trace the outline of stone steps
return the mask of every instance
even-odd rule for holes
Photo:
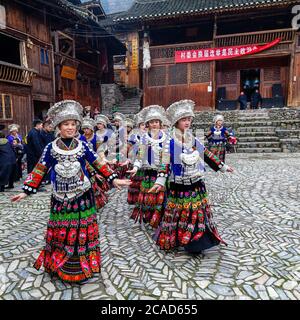
[[[243,136],[238,138],[239,144],[245,142],[278,142],[279,140],[280,139],[276,136]]]
[[[259,133],[265,132],[263,133],[273,133],[275,136],[275,127],[267,126],[265,127],[239,127],[238,131],[238,134],[243,133],[248,133],[252,132]]]
[[[280,148],[241,148],[237,147],[236,150],[237,153],[267,153],[280,152],[283,150]]]
[[[244,148],[281,148],[281,144],[280,141],[260,141],[248,142],[250,141],[244,142],[240,142],[239,140],[238,145],[238,147],[239,149]]]
[[[273,126],[273,122],[269,120],[267,121],[253,121],[253,119],[250,121],[240,122],[238,123],[239,127],[269,127]]]

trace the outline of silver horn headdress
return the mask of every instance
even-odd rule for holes
[[[175,126],[176,122],[183,118],[188,117],[193,117],[194,119],[195,115],[194,112],[195,102],[191,100],[181,100],[172,104],[167,108],[166,112],[167,116],[171,123],[171,126]]]
[[[64,100],[54,104],[48,111],[47,115],[51,120],[53,122],[53,126],[56,127],[61,123],[64,121],[69,120],[75,120],[79,122],[81,124],[82,122],[83,108],[80,103],[77,102],[73,100]]]

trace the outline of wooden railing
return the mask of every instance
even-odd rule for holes
[[[12,64],[6,62],[0,61],[0,81],[24,85],[31,86],[33,82],[33,78],[38,73],[34,70]]]
[[[271,42],[279,37],[281,39],[281,43],[286,43],[290,42],[290,43],[294,41],[295,33],[294,29],[281,29],[279,30],[273,30],[267,31],[237,34],[225,35],[215,37],[215,46],[218,47],[234,46],[238,45],[255,44],[263,44]]]
[[[295,35],[295,31],[292,29],[281,29],[279,30],[274,30],[258,32],[247,33],[233,34],[228,35],[216,36],[214,40],[215,43],[215,47],[221,47],[241,45],[254,44],[263,44],[268,43],[280,37],[281,41],[275,48],[269,49],[273,51],[290,50],[291,45],[294,40]],[[209,48],[213,46],[213,41],[209,41],[205,42],[185,43],[180,44],[155,46],[150,47],[150,53],[153,64],[159,64],[165,62],[173,62],[175,55],[175,51],[180,50],[195,50],[205,48]]]
[[[150,47],[151,60],[152,59],[169,59],[174,57],[175,55],[175,51],[180,50],[195,50],[204,48],[208,48],[212,46],[212,42],[211,41],[209,42],[188,43],[187,43],[175,45],[170,45],[154,46]]]

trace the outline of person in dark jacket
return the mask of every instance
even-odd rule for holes
[[[12,147],[6,138],[4,133],[0,131],[0,192],[4,192],[5,185],[8,184],[10,188],[13,188],[14,176],[14,171],[13,169],[16,164],[16,159],[15,154],[12,148]]]
[[[15,181],[19,181],[22,177],[22,161],[24,154],[24,147],[21,142],[19,138],[15,138],[14,137],[12,146],[15,153],[16,158],[15,177]]]
[[[39,160],[41,156],[44,149],[44,147],[41,136],[40,132],[43,126],[43,122],[42,121],[38,119],[33,121],[33,127],[29,132],[27,138],[27,171],[28,173],[32,172],[33,169],[36,164]]]
[[[40,133],[43,146],[44,149],[49,143],[50,143],[55,140],[54,129],[51,120],[45,120],[43,124],[43,128],[42,128]],[[42,184],[50,184],[50,172],[48,172],[45,176],[43,180]]]
[[[240,104],[240,110],[246,110],[247,108],[247,97],[243,91],[240,94],[239,98],[238,96],[238,101]]]
[[[46,120],[43,124],[43,127],[41,131],[40,131],[42,143],[44,148],[51,142],[55,140],[54,131],[52,123],[50,120]]]
[[[253,94],[252,93],[251,100],[251,108],[253,109],[257,109],[261,107],[262,103],[262,98],[261,94],[260,94],[258,89],[257,88]]]

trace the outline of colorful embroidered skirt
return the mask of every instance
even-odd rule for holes
[[[209,144],[208,146],[208,150],[218,157],[221,161],[225,162],[226,146],[226,144],[225,143],[222,143],[218,144]]]
[[[144,171],[138,170],[135,176],[131,178],[132,183],[131,184],[128,189],[128,196],[127,200],[128,204],[135,204],[137,203],[141,185],[143,178],[143,172]]]
[[[187,251],[197,253],[219,244],[220,242],[225,243],[221,238],[214,223],[210,206],[208,202],[206,188],[203,179],[191,185],[183,185],[170,183],[166,205],[160,226],[157,230],[155,238],[159,247],[163,250],[169,250],[182,245]]]
[[[97,210],[101,208],[108,202],[108,198],[106,194],[106,193],[110,188],[107,182],[104,178],[97,174],[96,174],[92,176],[90,180],[92,184],[92,187],[94,192],[95,198],[95,202]]]
[[[161,220],[163,206],[165,199],[165,190],[158,193],[149,193],[148,191],[153,187],[157,177],[157,170],[141,170],[143,175],[143,179],[140,186],[140,190],[137,202],[130,218],[135,220],[135,222],[139,221],[141,223],[142,221],[150,224],[153,228],[157,228]]]
[[[51,210],[45,238],[46,244],[35,263],[34,266],[38,271],[43,264],[45,269],[51,276],[58,275],[62,280],[70,282],[78,282],[92,277],[93,273],[99,273],[101,264],[99,241],[99,232],[93,192],[91,189],[76,199],[62,202],[52,196],[51,201]]]

